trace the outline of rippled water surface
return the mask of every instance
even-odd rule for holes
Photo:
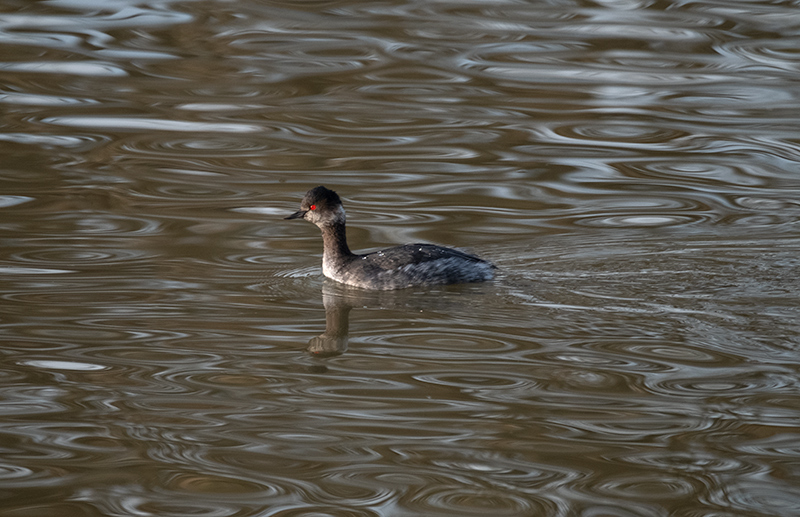
[[[796,517],[800,512],[800,5],[797,1],[583,0],[437,2],[269,1],[11,0],[0,6],[0,351],[0,514],[11,517],[56,516],[679,516]],[[350,289],[322,279],[320,232],[305,222],[285,221],[307,189],[321,183],[338,191],[347,205],[351,248],[362,250],[408,242],[431,242],[470,249],[497,264],[501,273],[492,283],[375,293]]]

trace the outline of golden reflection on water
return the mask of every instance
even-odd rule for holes
[[[798,235],[796,6],[789,2],[716,2],[372,3],[130,3],[103,6],[71,0],[7,6],[0,23],[5,58],[1,59],[0,282],[3,343],[0,480],[3,515],[536,515],[679,515],[796,516],[800,508],[797,455],[800,239]],[[472,249],[501,267],[499,279],[487,284],[370,294],[324,281],[320,274],[321,241],[315,228],[282,224],[305,190],[320,183],[336,189],[348,205],[348,234],[354,250],[421,241]]]

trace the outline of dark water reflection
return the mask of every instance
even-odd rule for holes
[[[798,4],[790,1],[314,2],[54,2],[10,2],[0,9],[0,241],[0,380],[0,513],[5,516],[279,516],[322,515],[795,516],[800,514],[800,360],[800,240]],[[345,200],[355,250],[419,240],[469,248],[498,264],[502,273],[493,283],[371,294],[322,280],[318,230],[281,221],[311,185],[336,188]]]

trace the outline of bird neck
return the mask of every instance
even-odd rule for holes
[[[335,222],[335,223],[321,227],[324,246],[324,258],[335,261],[338,259],[345,258],[353,255],[347,244],[346,237],[346,230],[344,222]]]

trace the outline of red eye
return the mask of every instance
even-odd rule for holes
[[[312,205],[308,208],[313,211],[314,210],[316,209],[316,205]]]

